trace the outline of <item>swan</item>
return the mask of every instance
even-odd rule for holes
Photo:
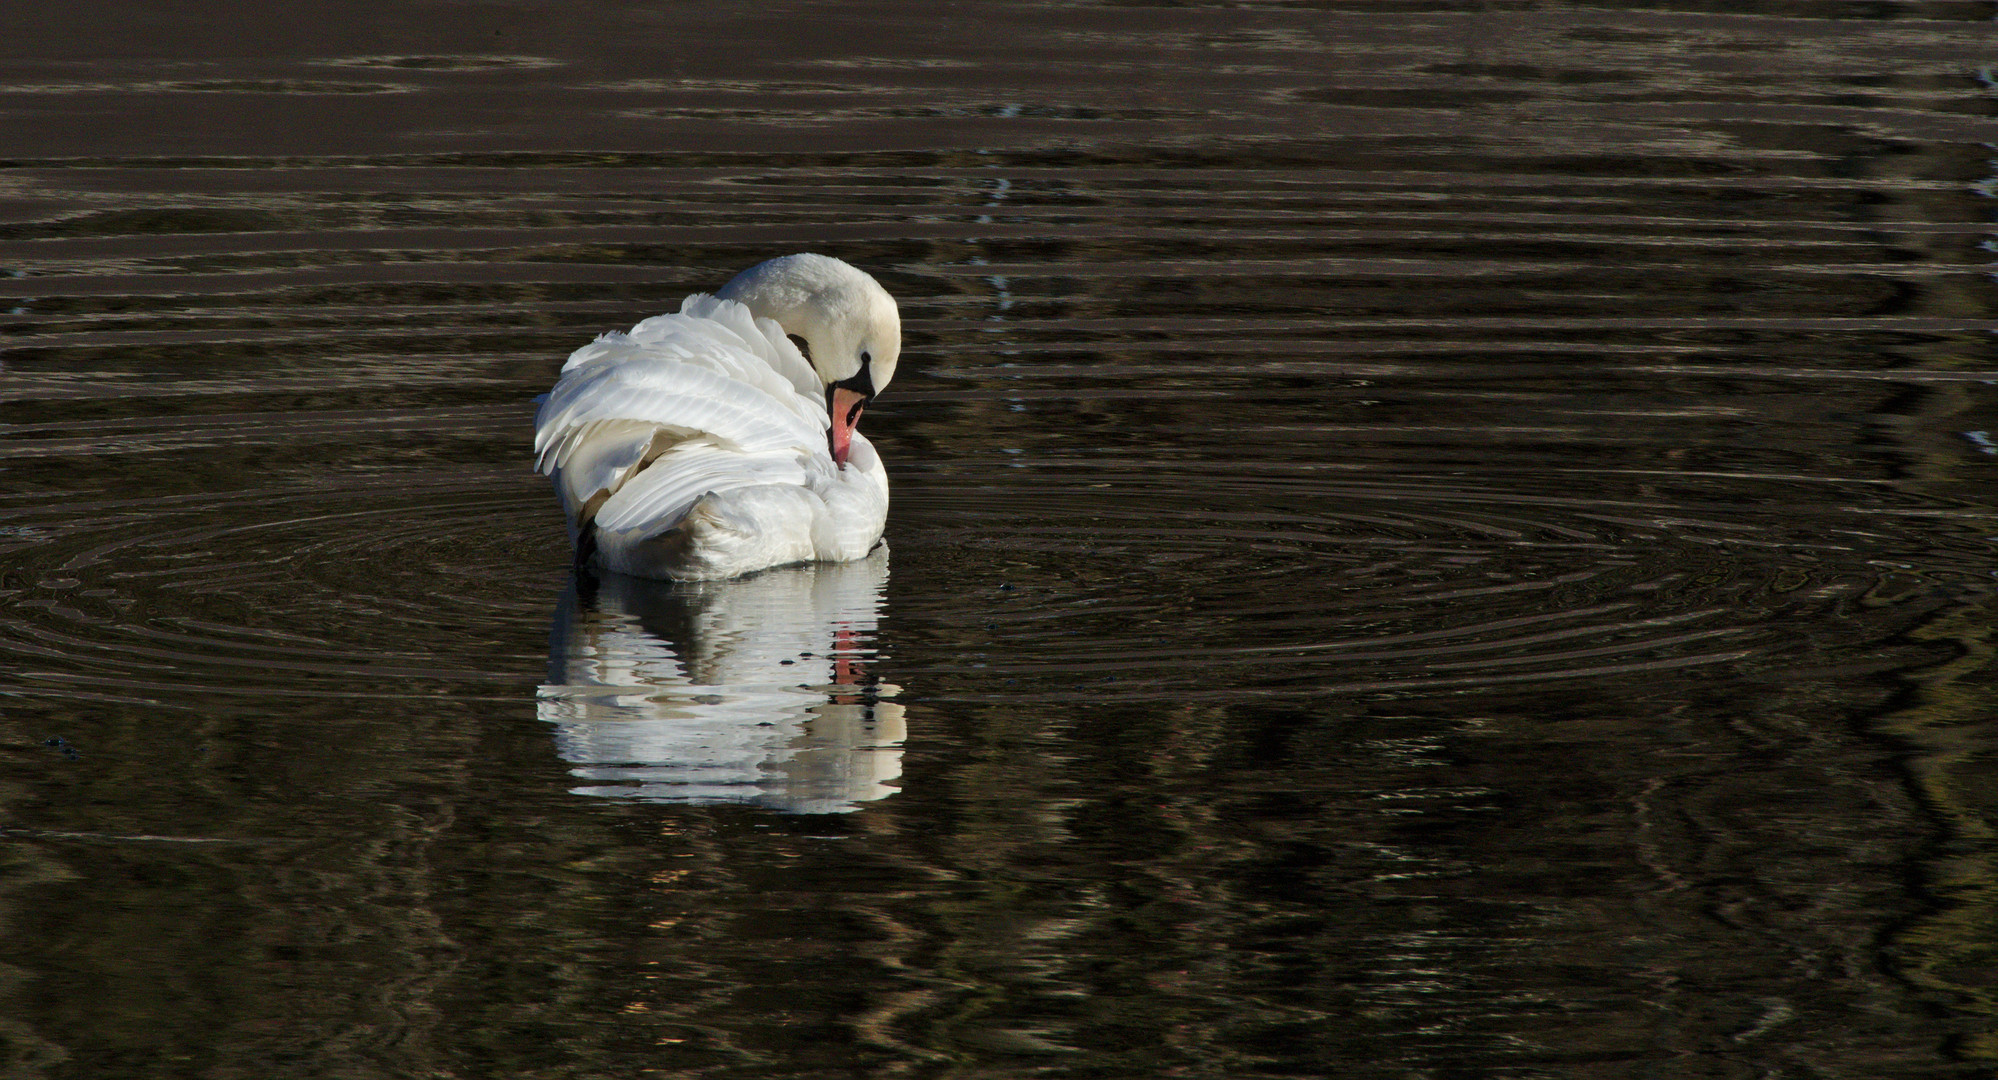
[[[836,258],[804,253],[765,261],[737,275],[714,294],[688,295],[678,313],[645,318],[627,333],[607,333],[572,353],[536,414],[537,469],[552,479],[567,519],[578,565],[654,579],[703,580],[729,578],[784,564],[860,559],[881,540],[888,504],[888,480],[880,457],[855,427],[863,410],[894,375],[901,344],[898,306],[872,276]]]

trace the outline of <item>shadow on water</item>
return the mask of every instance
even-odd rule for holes
[[[886,544],[861,562],[780,568],[735,581],[668,583],[610,574],[573,577],[557,606],[551,638],[548,682],[537,691],[537,715],[554,725],[557,751],[583,785],[575,793],[694,804],[747,803],[795,813],[837,813],[894,794],[906,731],[903,707],[890,699],[900,690],[876,674],[876,625],[889,570]]]

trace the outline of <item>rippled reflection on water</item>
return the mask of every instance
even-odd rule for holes
[[[855,563],[777,569],[734,582],[665,584],[617,575],[584,575],[572,582],[556,611],[547,683],[539,690],[539,716],[555,726],[557,751],[584,784],[576,793],[702,803],[746,802],[801,813],[842,812],[893,793],[906,732],[901,705],[887,699],[900,689],[874,676],[876,616],[887,577],[887,547]]]
[[[230,33],[110,5],[31,26],[0,64],[10,143],[0,180],[0,1073],[24,1076],[1303,1076],[1983,1076],[1998,1056],[1990,709],[1994,590],[1991,117],[1988,4],[1812,4],[1730,8],[1466,5],[991,5],[984,21],[881,3],[664,13],[638,8],[407,6],[396,25],[337,7],[221,12]],[[902,300],[909,362],[866,420],[894,475],[893,558],[696,587],[573,581],[556,502],[529,466],[532,404],[569,351],[773,254],[807,248],[867,266]]]

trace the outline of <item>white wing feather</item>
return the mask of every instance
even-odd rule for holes
[[[805,485],[808,475],[795,452],[784,450],[745,454],[707,443],[684,443],[662,456],[623,485],[599,509],[594,522],[599,530],[621,532],[648,527],[655,523],[678,523],[697,500],[709,493],[720,493],[762,484]]]
[[[700,335],[722,348],[712,350],[693,347],[693,362],[757,387],[779,399],[788,399],[782,388],[786,383],[805,406],[822,401],[823,382],[776,321],[756,318],[744,305],[705,294],[687,296],[678,315],[656,316],[636,324],[629,336],[645,344],[663,343],[690,344],[688,335]]]
[[[687,548],[704,566],[660,568],[673,575],[708,576],[730,568],[726,538],[716,541],[710,530],[743,528],[741,559],[795,558],[794,550],[847,559],[871,546],[885,511],[886,481],[870,451],[865,457],[872,467],[846,474],[826,454],[828,420],[820,379],[775,321],[754,318],[744,305],[702,294],[689,297],[678,314],[649,318],[626,333],[608,333],[572,353],[536,415],[537,468],[553,478],[572,526],[592,528],[607,566],[634,566],[665,555],[633,555],[638,545],[677,528],[704,497],[739,492],[738,500],[710,501],[701,526],[710,538]]]
[[[800,409],[788,382],[782,384],[785,400],[772,396],[767,389],[723,375],[664,346],[642,345],[625,335],[613,334],[598,339],[585,349],[600,349],[600,357],[566,371],[537,414],[536,448],[544,473],[557,467],[549,451],[560,449],[575,427],[602,420],[638,420],[707,435],[725,444],[751,452],[789,446],[808,448],[823,440],[829,421],[821,406],[816,415]]]

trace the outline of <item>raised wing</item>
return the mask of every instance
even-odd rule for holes
[[[669,529],[703,493],[772,482],[803,483],[811,457],[822,450],[829,420],[816,393],[817,376],[774,322],[754,319],[742,305],[699,294],[684,301],[681,313],[646,319],[628,333],[608,333],[573,353],[536,416],[538,470],[553,477],[572,523],[580,528],[598,523],[628,529],[647,522]]]

